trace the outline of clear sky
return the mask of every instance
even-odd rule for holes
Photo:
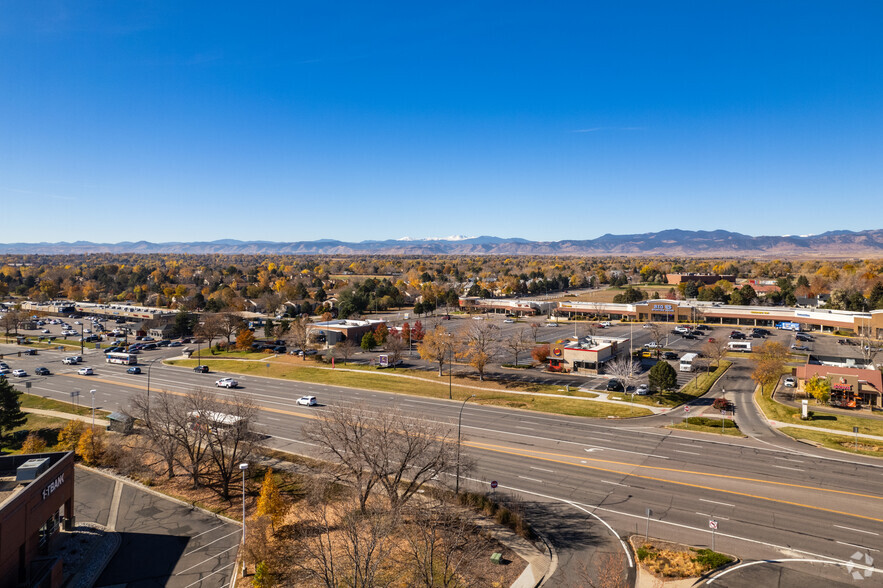
[[[486,235],[544,240],[595,238],[605,233],[636,233],[666,229],[726,229],[754,235],[811,234],[830,230],[883,228],[883,3],[872,1],[651,1],[303,2],[0,0],[0,241],[180,241],[233,239],[288,241],[330,238],[345,240]]]

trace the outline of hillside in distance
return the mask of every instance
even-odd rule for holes
[[[721,230],[709,231],[694,231],[671,229],[658,232],[626,235],[606,234],[598,238],[585,240],[533,241],[518,238],[480,237],[455,237],[443,239],[406,239],[351,242],[326,239],[288,242],[221,240],[205,242],[174,242],[154,243],[146,241],[111,243],[96,243],[84,241],[49,243],[14,243],[0,244],[0,254],[172,253],[189,254],[263,254],[296,255],[319,254],[378,255],[542,255],[621,256],[752,257],[809,257],[832,258],[857,257],[883,257],[883,229],[859,231],[838,230],[810,236],[753,236]]]

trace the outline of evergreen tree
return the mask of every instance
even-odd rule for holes
[[[0,376],[0,439],[7,432],[26,423],[28,417],[21,410],[20,396],[21,392],[16,389],[4,378]]]
[[[365,333],[361,340],[361,348],[366,351],[369,351],[375,347],[376,343],[374,338],[373,333],[369,332]]]
[[[650,369],[649,376],[649,382],[651,389],[658,390],[673,390],[677,388],[677,373],[671,365],[664,361],[659,361]]]

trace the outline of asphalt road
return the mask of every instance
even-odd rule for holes
[[[538,518],[533,519],[562,551],[562,571],[553,578],[553,585],[572,585],[568,576],[579,563],[597,555],[598,550],[620,550],[619,536],[645,532],[649,518],[649,535],[694,545],[711,547],[710,519],[716,520],[715,548],[747,559],[790,558],[846,562],[857,552],[883,558],[883,467],[870,458],[841,455],[795,442],[765,428],[750,400],[751,381],[745,378],[747,368],[737,364],[721,386],[738,405],[736,417],[749,439],[709,439],[702,435],[657,428],[665,416],[618,421],[594,420],[467,404],[463,412],[464,446],[477,465],[464,479],[465,486],[489,492],[489,480],[499,481],[498,491],[517,496]],[[219,390],[219,394],[249,394],[262,407],[257,426],[270,435],[269,445],[307,455],[313,450],[300,439],[300,426],[316,413],[352,402],[382,409],[392,404],[425,418],[455,425],[461,403],[249,376],[234,375],[243,387],[237,391]],[[33,393],[68,401],[70,391],[96,389],[96,406],[112,410],[124,408],[133,395],[146,389],[146,376],[125,375],[123,366],[106,366],[99,352],[90,352],[85,363],[96,368],[96,376],[76,376],[73,366],[61,366],[62,353],[42,352],[40,356],[10,360],[12,368],[45,365],[56,375],[30,379]],[[223,374],[203,374],[155,363],[151,375],[151,388],[183,392],[197,386],[211,386]],[[808,564],[819,586],[850,580],[842,566]],[[761,572],[751,567],[727,576],[728,586],[757,586],[757,580],[739,580]],[[307,394],[318,396],[321,406],[310,409],[294,405],[295,398]],[[593,515],[602,518],[615,532],[608,531]],[[768,568],[781,576],[781,566]],[[803,588],[814,584],[801,581]]]

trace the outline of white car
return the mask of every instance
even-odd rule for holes
[[[4,375],[9,374],[11,373],[10,369],[7,367],[0,367],[0,375]]]
[[[558,325],[557,323],[551,322],[549,323],[547,323],[543,326],[548,327],[557,327]]]
[[[223,378],[216,381],[216,387],[235,388],[238,386],[238,383],[235,379],[227,377],[229,378]]]
[[[796,380],[792,377],[786,377],[783,382],[784,387],[792,387],[790,388],[796,387]]]
[[[76,357],[67,357],[63,359],[62,363],[66,365],[75,365],[79,362],[78,361]]]
[[[315,406],[317,403],[316,396],[303,396],[296,401],[297,405],[310,406]]]
[[[659,344],[654,341],[652,341],[646,344],[645,343],[645,347],[652,349],[662,348],[662,345]]]
[[[641,395],[649,395],[649,386],[646,384],[640,384],[636,390],[636,394]]]
[[[94,370],[90,367],[82,367],[84,368],[80,368],[77,372],[78,375],[94,375]]]
[[[27,376],[27,374],[25,370],[21,369],[17,369],[12,371],[12,375],[16,377],[23,377]]]
[[[508,318],[503,320],[504,323],[513,323],[516,321],[512,320],[514,319]]]
[[[606,328],[607,328],[611,327],[611,323],[608,321],[604,321],[599,323],[601,327]]]

